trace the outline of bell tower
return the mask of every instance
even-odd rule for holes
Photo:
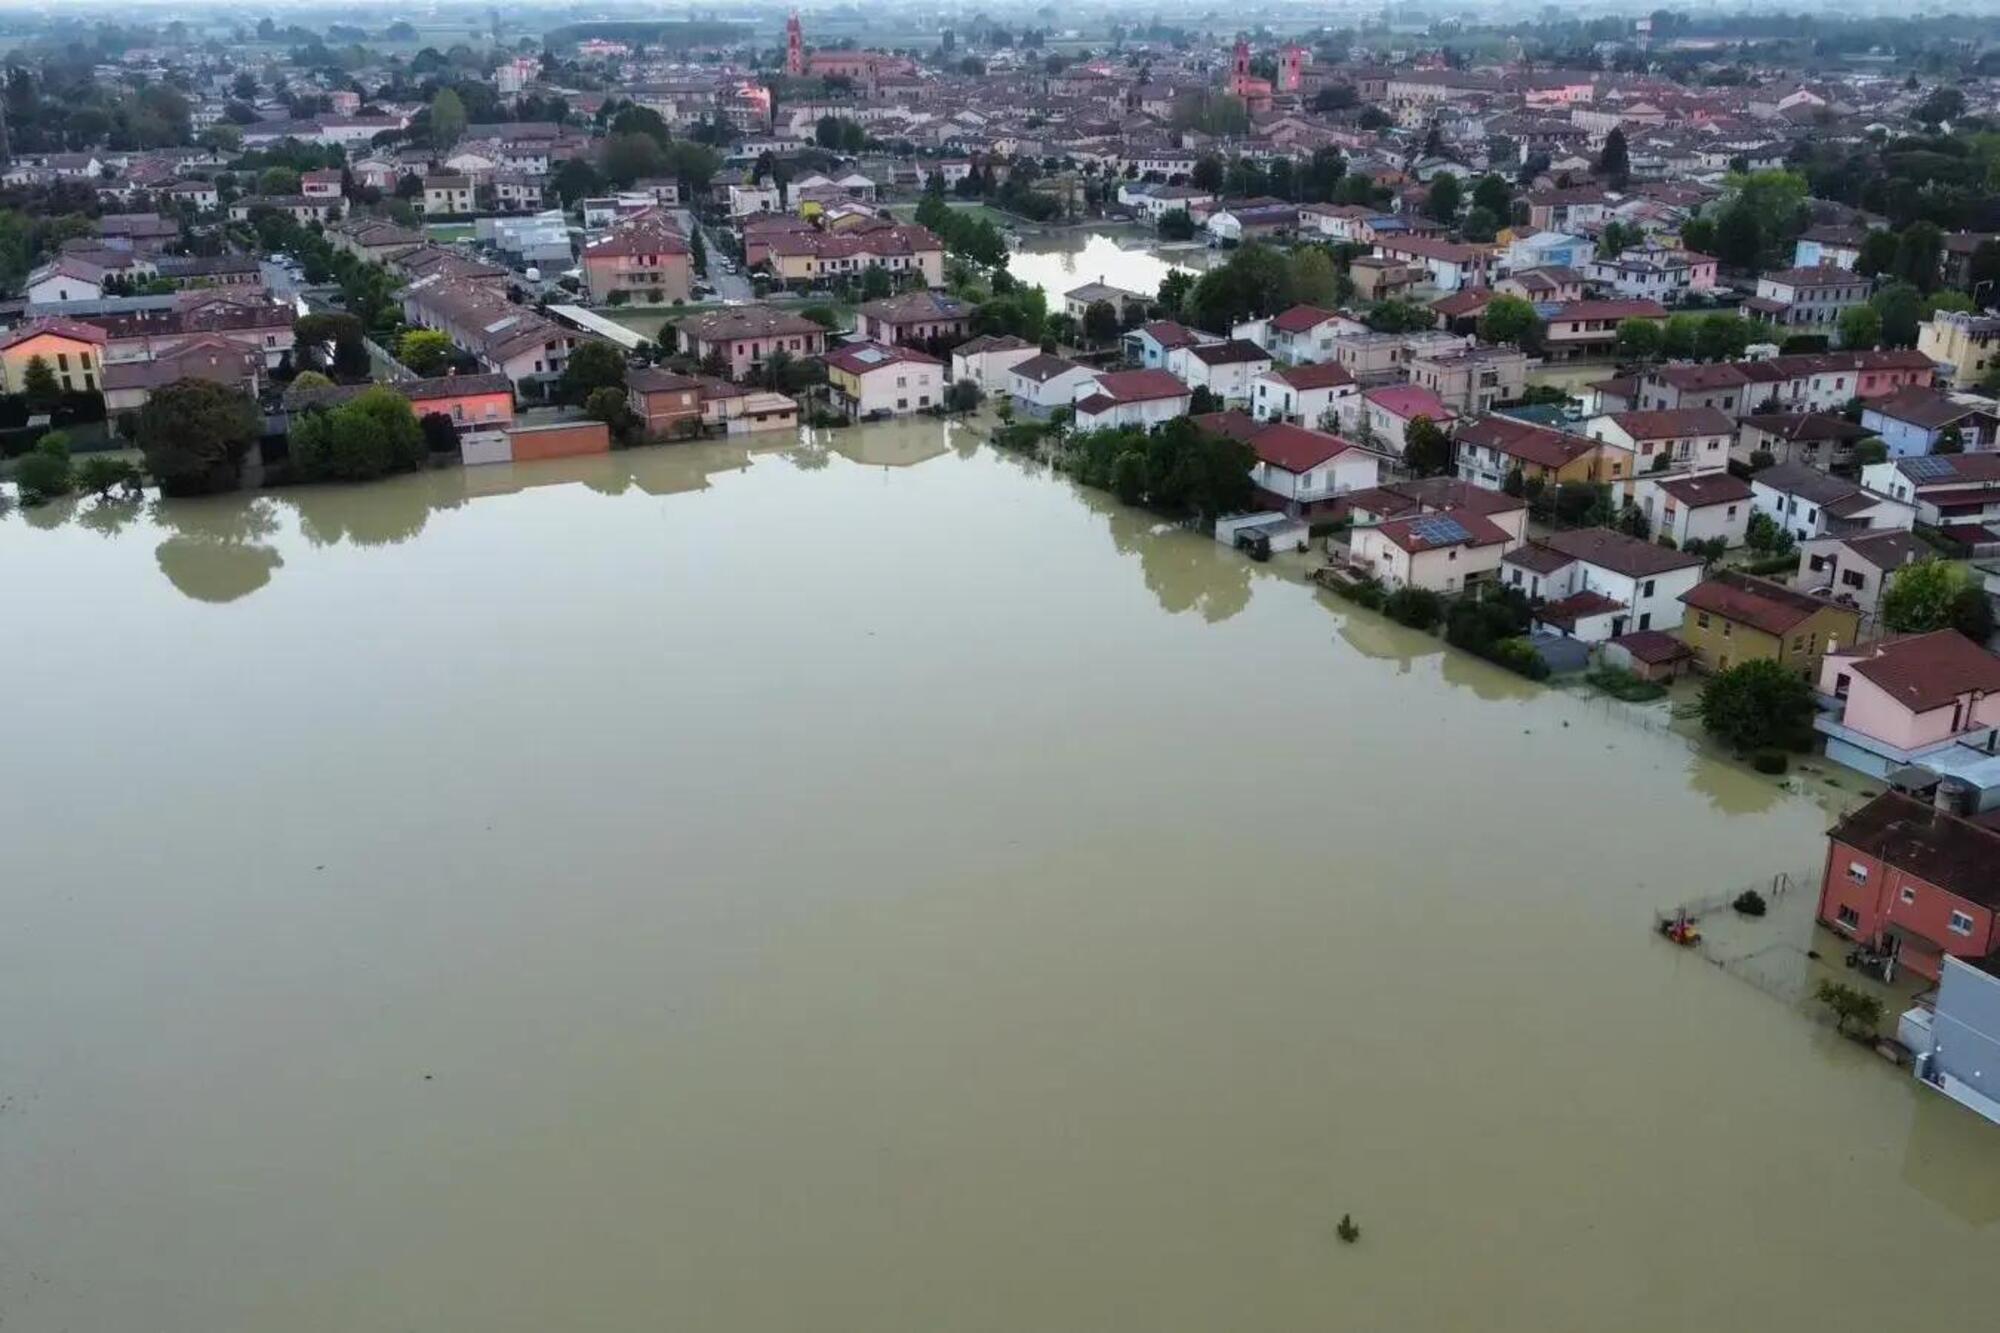
[[[786,27],[786,73],[792,77],[803,77],[805,73],[805,58],[802,29],[798,13],[795,11],[790,14]]]

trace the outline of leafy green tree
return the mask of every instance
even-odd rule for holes
[[[627,432],[633,417],[623,388],[608,385],[591,390],[583,405],[584,414],[589,418],[605,423],[614,436],[622,436]]]
[[[1814,709],[1812,689],[1803,677],[1772,659],[1757,659],[1739,663],[1712,676],[1703,689],[1699,707],[1704,726],[1712,734],[1741,753],[1771,747],[1791,748],[1808,733]]]
[[[1462,189],[1456,176],[1448,172],[1440,172],[1430,183],[1425,205],[1426,212],[1432,218],[1448,224],[1456,219],[1462,202]]]
[[[1864,304],[1851,307],[1841,313],[1838,323],[1840,347],[1852,350],[1868,350],[1874,348],[1881,340],[1882,322],[1879,313],[1872,307]]]
[[[1614,189],[1622,189],[1630,175],[1629,151],[1623,130],[1614,126],[1608,133],[1595,167],[1595,174],[1605,179]]]
[[[1417,476],[1433,476],[1448,475],[1454,467],[1453,444],[1448,434],[1427,416],[1421,414],[1413,418],[1405,430],[1403,462]]]
[[[31,411],[48,412],[60,402],[62,392],[54,370],[44,356],[37,354],[30,357],[23,374],[22,389]]]
[[[1899,236],[1892,271],[1894,277],[1911,285],[1921,292],[1929,292],[1938,285],[1943,245],[1942,232],[1933,222],[1920,220],[1910,224]]]
[[[1662,345],[1664,332],[1659,321],[1640,317],[1621,320],[1617,328],[1617,346],[1619,357],[1629,360],[1648,361],[1658,358]]]
[[[1094,301],[1086,308],[1083,320],[1083,329],[1086,337],[1092,344],[1100,345],[1114,341],[1120,334],[1119,320],[1117,308],[1107,301]]]
[[[1739,358],[1755,335],[1755,328],[1747,319],[1731,314],[1717,312],[1703,318],[1695,340],[1696,355],[1703,360],[1713,361]]]
[[[667,155],[655,140],[643,134],[614,134],[605,140],[602,152],[603,175],[613,184],[623,187],[640,180],[665,175],[667,168]]]
[[[1865,276],[1873,276],[1890,272],[1895,265],[1899,246],[1899,238],[1895,233],[1886,229],[1874,229],[1867,232],[1860,247],[1855,267],[1856,272]]]
[[[448,335],[436,330],[418,328],[409,330],[402,334],[397,343],[397,359],[406,367],[420,376],[433,377],[441,374],[449,367],[455,354],[455,348]]]
[[[1301,246],[1292,253],[1290,260],[1292,293],[1296,301],[1325,308],[1336,306],[1342,299],[1345,279],[1326,250],[1317,246]]]
[[[1683,312],[1671,316],[1666,322],[1661,335],[1661,351],[1664,356],[1674,359],[1687,359],[1695,356],[1697,339],[1701,326],[1701,316],[1691,313]]]
[[[593,390],[605,387],[625,388],[627,364],[623,353],[610,342],[591,340],[580,343],[572,352],[558,380],[557,397],[563,402],[583,404]]]
[[[1759,265],[1764,245],[1764,232],[1756,214],[1740,203],[1724,208],[1717,220],[1714,235],[1715,258],[1731,268],[1750,269]]]
[[[1512,345],[1527,348],[1537,345],[1541,322],[1533,304],[1522,298],[1508,295],[1496,295],[1489,301],[1478,322],[1479,338],[1491,343]]]
[[[983,398],[983,393],[978,384],[971,379],[958,379],[945,390],[944,405],[950,413],[968,413],[976,410]]]
[[[1286,255],[1268,246],[1252,242],[1237,249],[1226,263],[1208,270],[1196,282],[1185,303],[1185,314],[1202,328],[1225,334],[1234,324],[1255,315],[1274,314],[1294,304],[1291,265]]]
[[[1907,282],[1896,281],[1890,283],[1874,294],[1870,302],[1879,318],[1880,339],[1883,346],[1894,348],[1914,346],[1919,333],[1919,327],[1926,315],[1925,303],[1918,289]]]
[[[22,502],[31,507],[68,494],[75,488],[75,478],[67,436],[61,431],[51,431],[41,437],[34,449],[16,462],[14,477]]]
[[[142,475],[137,466],[122,458],[110,454],[96,453],[84,458],[77,466],[75,479],[78,489],[105,499],[113,489],[122,487],[134,492],[142,482]]]
[[[463,101],[455,90],[445,87],[434,96],[429,108],[430,135],[433,146],[440,149],[446,149],[454,145],[465,130],[467,117]]]
[[[1196,225],[1187,209],[1183,208],[1168,211],[1159,218],[1158,229],[1161,239],[1169,241],[1185,241],[1192,240],[1196,233]]]
[[[1930,558],[1903,566],[1892,575],[1881,597],[1879,612],[1883,628],[1896,633],[1922,633],[1952,626],[1954,619],[1954,604],[1960,592],[1973,585],[1962,567],[1937,558]]]
[[[154,390],[136,416],[134,437],[144,456],[146,468],[168,497],[229,491],[239,485],[242,460],[263,431],[263,417],[255,402],[242,393],[204,379],[188,377]]]
[[[1487,173],[1476,182],[1471,195],[1471,201],[1474,207],[1485,209],[1499,219],[1507,219],[1510,215],[1513,193],[1512,188],[1505,178],[1497,174]]]
[[[291,423],[290,448],[294,476],[304,481],[361,481],[418,469],[428,460],[426,438],[407,399],[388,386],[376,386],[335,407],[307,411]]]
[[[1884,1015],[1883,1002],[1879,997],[1842,982],[1824,979],[1816,983],[1815,999],[1835,1017],[1837,1030],[1845,1036],[1851,1030],[1863,1036],[1873,1036]]]
[[[589,162],[579,158],[567,160],[555,168],[550,178],[550,186],[564,209],[573,208],[580,199],[599,193],[603,188],[603,180]]]

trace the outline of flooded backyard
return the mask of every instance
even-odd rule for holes
[[[0,516],[12,702],[0,760],[0,1329],[205,1333],[399,1329],[837,1331],[1864,1329],[1923,1322],[1984,1327],[2000,1230],[2000,1135],[1766,992],[1650,934],[1652,910],[1813,864],[1838,791],[1803,797],[1593,701],[1537,687],[982,445],[973,429],[921,421],[761,446],[693,445],[107,512],[88,502]]]

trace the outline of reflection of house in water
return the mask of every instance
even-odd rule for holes
[[[1445,645],[1439,637],[1402,626],[1382,616],[1355,607],[1349,609],[1339,630],[1339,637],[1367,658],[1397,662],[1399,675],[1408,673],[1416,660],[1445,652]],[[1335,601],[1333,593],[1320,593],[1320,597],[1330,605]]]
[[[867,466],[902,467],[925,462],[949,452],[951,443],[946,422],[928,418],[915,418],[871,425],[860,429],[813,430],[810,434],[814,440],[853,462]]]
[[[1971,1226],[1984,1227],[2000,1222],[2000,1153],[1993,1150],[1993,1126],[1949,1100],[1912,1085],[1912,1122],[1902,1161],[1903,1182]]]

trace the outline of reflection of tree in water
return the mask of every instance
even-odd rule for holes
[[[76,513],[79,502],[76,496],[69,496],[38,505],[25,505],[20,508],[20,516],[30,526],[39,530],[50,531],[62,526]]]
[[[1347,606],[1339,636],[1358,652],[1369,658],[1398,663],[1398,674],[1408,673],[1416,659],[1445,652],[1443,642],[1432,635],[1400,625],[1382,616],[1358,607]],[[1331,601],[1333,594],[1322,593],[1322,600]]]
[[[149,514],[155,524],[173,533],[156,548],[156,559],[162,572],[181,593],[200,602],[221,603],[233,601],[265,586],[283,562],[276,550],[264,541],[279,529],[274,504],[260,497],[230,495],[195,499],[155,501]]]
[[[107,537],[117,537],[144,512],[144,505],[136,498],[101,498],[80,509],[76,519],[79,526]]]
[[[1480,699],[1490,701],[1519,701],[1534,698],[1542,687],[1512,672],[1483,660],[1470,652],[1448,647],[1441,658],[1440,673],[1446,683],[1471,690]]]
[[[316,547],[335,546],[345,541],[361,547],[399,544],[424,531],[430,511],[456,501],[438,490],[428,475],[391,478],[367,484],[292,487],[282,497],[299,515],[301,533]]]
[[[819,433],[814,431],[794,446],[784,451],[782,456],[796,468],[808,471],[822,470],[829,465],[831,454],[822,438],[815,438]]]
[[[1196,610],[1208,624],[1220,623],[1243,611],[1250,599],[1251,566],[1247,559],[1213,541],[1161,521],[1143,511],[1124,506],[1111,497],[1080,486],[1076,490],[1090,507],[1106,514],[1114,547],[1122,554],[1138,554],[1144,583],[1163,609],[1172,614]]]

